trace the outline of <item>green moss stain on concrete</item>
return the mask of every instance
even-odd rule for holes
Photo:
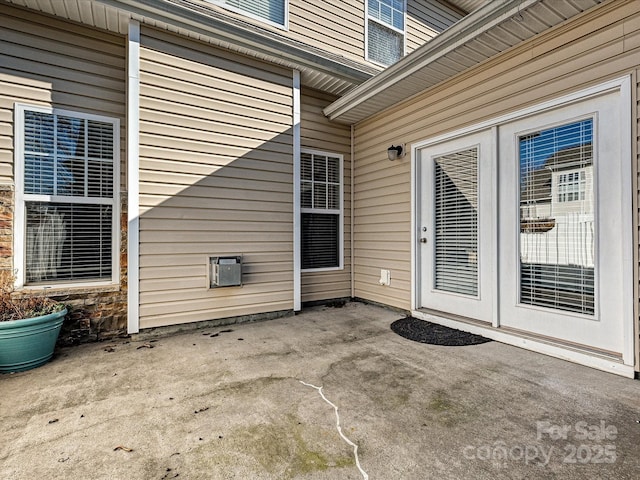
[[[429,417],[435,420],[439,423],[447,427],[453,427],[460,423],[465,415],[464,407],[458,403],[454,403],[446,390],[439,389],[434,392],[426,406],[427,412]]]
[[[208,468],[216,469],[220,471],[234,471],[238,465],[243,465],[246,474],[250,476],[253,471],[257,477],[267,472],[272,478],[291,479],[317,472],[323,472],[331,469],[356,468],[355,460],[348,445],[344,443],[335,430],[330,430],[313,425],[304,424],[294,415],[287,415],[270,423],[256,424],[239,428],[225,435],[223,439],[214,440],[198,446],[190,452],[196,458],[204,460]]]
[[[444,412],[449,411],[454,407],[446,391],[440,389],[435,392],[432,396],[428,404],[428,408],[433,411],[438,412]]]
[[[246,452],[252,454],[264,470],[274,474],[284,475],[280,478],[293,478],[316,471],[324,471],[331,468],[355,465],[353,458],[338,454],[333,446],[329,449],[322,449],[321,443],[326,442],[326,434],[322,435],[318,428],[301,424],[295,416],[289,415],[284,418],[282,423],[273,424],[255,425],[239,432],[240,441],[245,447]],[[311,438],[320,439],[321,442],[316,441],[311,444]]]

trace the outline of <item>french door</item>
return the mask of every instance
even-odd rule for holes
[[[630,159],[625,144],[624,96],[620,88],[603,89],[596,94],[524,113],[496,122],[485,129],[433,141],[417,149],[415,238],[417,271],[416,307],[493,323],[493,326],[623,355],[626,362],[632,356],[632,315],[630,226],[631,222]]]
[[[492,321],[493,274],[494,268],[491,263],[491,250],[493,242],[492,225],[492,198],[493,194],[490,164],[493,158],[491,132],[485,131],[420,150],[420,167],[422,188],[421,211],[418,244],[422,272],[421,291],[422,307],[448,312],[489,322]]]
[[[623,217],[623,168],[627,168],[621,158],[620,143],[620,110],[617,91],[592,99],[508,123],[499,127],[500,159],[499,163],[500,179],[499,204],[500,211],[499,240],[501,248],[500,277],[500,325],[613,352],[622,352],[624,309],[624,222],[632,220]]]

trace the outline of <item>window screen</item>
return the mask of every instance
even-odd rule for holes
[[[341,157],[327,154],[304,152],[301,155],[301,201],[302,223],[302,269],[336,268],[341,266],[340,249],[342,234],[342,210]]]
[[[34,283],[91,280],[111,280],[113,271],[114,185],[114,171],[116,155],[115,121],[102,121],[67,112],[60,114],[24,108],[23,141],[23,177],[24,219],[25,283]]]
[[[588,119],[536,132],[519,137],[520,173],[520,303],[591,315],[594,313],[594,265],[595,242],[592,139],[593,135],[593,119]]]
[[[477,296],[478,290],[478,148],[474,148],[434,158],[435,197],[434,201],[435,231],[435,288],[438,290],[468,295]]]

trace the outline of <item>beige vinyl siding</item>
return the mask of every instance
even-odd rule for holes
[[[290,37],[315,47],[337,53],[358,61],[364,61],[364,50],[365,6],[364,1],[327,0],[323,1],[290,0],[289,31]]]
[[[140,328],[293,309],[293,252],[292,73],[158,30],[143,27],[141,39],[140,122]],[[241,255],[244,261],[243,287],[207,289],[208,256]]]
[[[211,9],[227,15],[272,31],[310,46],[328,51],[334,54],[340,54],[353,60],[364,62],[364,25],[365,0],[288,0],[289,5],[288,30],[246,15],[236,10],[226,9],[218,2],[206,0],[191,0],[200,8]]]
[[[0,155],[0,183],[13,183],[14,103],[21,103],[46,106],[113,117],[121,120],[121,145],[125,146],[125,41],[124,37],[88,28],[29,11],[0,4]],[[125,157],[123,149],[121,156],[123,166]]]
[[[330,0],[318,1],[290,0],[289,36],[310,45],[344,55],[358,61],[364,61],[365,37],[365,0]],[[406,53],[409,53],[460,19],[463,15],[437,0],[407,0],[406,43]]]
[[[344,233],[344,266],[342,270],[302,273],[301,279],[302,293],[302,302],[308,302],[347,297],[351,297],[351,278],[350,259],[351,255],[350,208],[350,181],[351,159],[350,127],[342,125],[330,123],[322,113],[323,108],[335,100],[335,97],[311,89],[303,89],[301,97],[301,148],[306,149],[316,150],[343,155],[344,209],[343,223]]]
[[[393,143],[404,141],[410,149],[412,143],[485,120],[614,78],[632,74],[640,67],[640,16],[637,0],[609,2],[566,24],[562,25],[438,86],[407,102],[358,124],[356,128],[355,203],[355,296],[406,309],[410,308],[410,237],[411,184],[410,155],[393,163],[386,160],[386,149]],[[391,287],[382,287],[377,284],[380,268],[391,269]]]
[[[408,54],[434,37],[455,23],[463,17],[461,13],[436,0],[428,1],[407,0],[407,11],[406,53]]]
[[[254,24],[310,46],[344,56],[355,61],[365,62],[365,0],[289,0],[288,29],[281,28],[248,16],[237,11],[226,9],[220,5],[208,0],[192,0],[199,8],[212,9],[238,19]],[[409,53],[461,18],[461,14],[444,3],[436,0],[407,0],[406,53]],[[380,67],[378,65],[366,62],[373,66]]]

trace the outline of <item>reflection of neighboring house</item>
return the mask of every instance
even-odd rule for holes
[[[590,144],[560,150],[546,159],[544,163],[530,172],[524,179],[520,199],[521,227],[521,256],[524,263],[575,265],[594,268],[594,247],[593,224],[594,218],[593,167],[592,149]]]

